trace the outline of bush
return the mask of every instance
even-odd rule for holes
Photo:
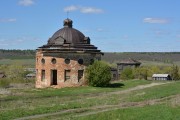
[[[128,67],[124,69],[121,74],[120,78],[124,80],[133,79],[134,79],[134,76],[132,68]]]
[[[180,79],[179,70],[178,66],[177,65],[173,65],[172,67],[171,76],[173,80],[179,80]]]
[[[108,85],[111,79],[111,74],[110,67],[105,63],[101,61],[95,61],[92,65],[88,66],[86,70],[86,79],[88,80],[88,84],[91,86],[95,86],[99,87],[106,86]]]
[[[148,74],[148,69],[144,67],[138,67],[133,70],[134,78],[140,79],[144,79],[147,80]]]
[[[9,79],[3,78],[1,79],[0,80],[0,87],[4,87],[2,88],[8,87],[10,83]]]

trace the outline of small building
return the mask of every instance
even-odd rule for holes
[[[152,76],[153,80],[172,80],[170,75],[168,74],[153,74]]]
[[[5,72],[0,71],[0,79],[3,78],[5,78],[7,76],[3,73]]]
[[[138,61],[130,58],[129,59],[123,60],[118,63],[117,62],[117,67],[119,74],[126,68],[128,67],[133,68],[139,67],[141,64],[142,63]]]
[[[118,70],[115,68],[111,68],[111,76],[112,74],[111,80],[118,80],[119,76],[118,78]]]
[[[30,73],[26,75],[26,79],[35,79],[36,77],[36,73]]]

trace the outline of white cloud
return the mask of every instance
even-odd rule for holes
[[[19,3],[19,5],[26,6],[30,6],[34,4],[34,1],[32,0],[20,0]]]
[[[144,17],[143,22],[148,23],[153,23],[164,24],[169,23],[169,20],[168,19],[156,18],[145,18]]]
[[[0,22],[16,22],[18,20],[14,18],[9,18],[7,19],[0,19]]]
[[[65,7],[64,10],[65,12],[69,12],[78,10],[80,8],[77,6],[72,5],[72,6]]]
[[[65,7],[64,10],[66,12],[76,11],[80,11],[81,13],[85,13],[85,14],[89,13],[93,13],[97,14],[105,12],[101,9],[92,7],[85,7],[72,5],[71,6]]]
[[[82,9],[81,7],[81,11],[80,9],[81,13],[94,13],[98,14],[99,13],[103,13],[103,10],[101,9],[90,7],[83,7]]]

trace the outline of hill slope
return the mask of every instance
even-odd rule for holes
[[[146,61],[152,61],[161,62],[170,63],[180,61],[180,52],[116,52],[112,53],[110,52],[106,52],[105,52],[103,57],[102,55],[102,60],[106,61],[110,63],[115,63],[124,59],[132,58],[137,60]],[[35,57],[35,50],[6,50],[0,49],[0,59],[34,59]]]

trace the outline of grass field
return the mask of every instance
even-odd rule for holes
[[[43,89],[36,89],[31,87],[25,88],[13,88],[1,89],[0,96],[0,120],[15,119],[35,119],[39,120],[60,119],[91,120],[97,119],[102,120],[116,119],[117,120],[153,120],[151,119],[157,120],[161,119],[166,120],[175,120],[180,118],[180,82],[160,82],[140,80],[131,80],[127,81],[124,81],[112,83],[109,87],[104,88],[96,87],[81,87],[71,88],[55,89],[51,88]]]

